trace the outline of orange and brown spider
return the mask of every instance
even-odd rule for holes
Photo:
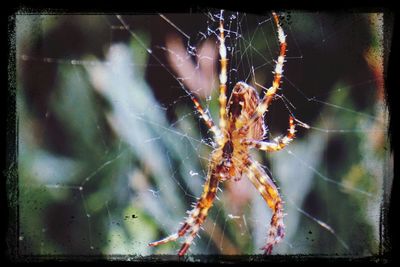
[[[275,184],[265,172],[259,163],[252,159],[249,153],[251,148],[256,148],[268,152],[281,150],[292,141],[295,136],[295,119],[290,115],[288,134],[283,137],[277,137],[272,142],[263,141],[266,134],[266,128],[264,122],[264,114],[268,109],[275,96],[281,81],[287,45],[286,38],[276,13],[272,13],[273,19],[277,28],[280,51],[276,64],[272,86],[266,91],[262,100],[254,88],[243,82],[238,82],[235,86],[227,103],[226,89],[227,75],[227,63],[222,11],[221,14],[219,33],[219,49],[221,72],[219,77],[220,85],[220,94],[219,98],[220,110],[219,127],[216,126],[209,114],[205,112],[198,100],[193,96],[191,96],[196,108],[214,136],[216,142],[216,146],[210,157],[208,173],[202,195],[177,233],[171,235],[161,240],[150,243],[149,246],[155,246],[176,240],[190,232],[177,255],[181,256],[185,254],[206,218],[215,198],[219,182],[232,179],[237,180],[241,179],[242,175],[246,175],[261,194],[273,213],[266,245],[262,248],[266,254],[270,254],[274,245],[284,237],[283,208],[283,202]],[[307,126],[298,121],[303,126]]]

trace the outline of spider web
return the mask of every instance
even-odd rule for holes
[[[19,228],[18,249],[21,255],[68,257],[72,255],[105,255],[111,258],[121,256],[126,259],[155,254],[176,254],[180,241],[152,248],[146,244],[176,231],[194,202],[201,194],[213,143],[212,136],[193,107],[190,94],[196,95],[217,124],[218,118],[218,27],[221,13],[224,19],[228,57],[228,86],[229,90],[239,81],[244,81],[263,92],[256,82],[268,88],[273,80],[273,71],[279,51],[276,29],[269,13],[262,16],[209,9],[195,14],[102,15],[18,14],[16,22],[18,149]],[[287,36],[288,49],[282,86],[265,119],[269,130],[267,139],[286,133],[289,114],[310,125],[310,129],[298,128],[297,137],[285,150],[273,153],[254,152],[253,156],[277,183],[285,203],[286,237],[274,250],[276,254],[347,255],[375,255],[382,252],[383,214],[393,178],[392,162],[387,141],[388,115],[384,101],[383,68],[388,52],[383,50],[383,29],[382,14],[353,13],[349,14],[309,13],[286,11],[282,26]],[[271,214],[266,204],[244,176],[239,182],[228,181],[223,184],[208,218],[188,254],[258,254],[265,243]]]

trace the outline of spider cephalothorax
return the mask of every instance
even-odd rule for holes
[[[267,244],[262,248],[266,254],[270,254],[274,245],[284,237],[284,232],[282,200],[274,183],[257,161],[253,160],[249,153],[250,149],[255,148],[269,152],[281,150],[293,140],[295,133],[295,119],[290,116],[288,132],[286,136],[276,138],[271,141],[263,141],[266,130],[264,122],[264,115],[275,96],[281,80],[286,49],[286,37],[280,25],[278,16],[273,12],[273,19],[277,28],[280,51],[274,71],[274,79],[271,87],[266,90],[262,100],[254,88],[243,82],[238,82],[233,89],[228,102],[226,97],[227,63],[223,21],[221,11],[219,46],[219,50],[221,66],[220,83],[220,114],[219,127],[216,126],[209,114],[205,112],[198,100],[193,96],[191,96],[196,108],[215,137],[216,144],[210,158],[207,179],[204,185],[203,193],[183,224],[177,232],[161,240],[148,244],[152,247],[175,240],[189,233],[178,254],[180,256],[185,254],[206,218],[216,196],[218,184],[226,180],[239,180],[244,174],[251,181],[264,199],[273,213],[267,238]],[[296,120],[301,126],[308,126]]]

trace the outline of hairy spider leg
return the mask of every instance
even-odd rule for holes
[[[213,132],[215,138],[217,143],[219,143],[222,137],[220,129],[216,126],[211,116],[205,111],[196,97],[192,95],[190,95],[191,99],[193,102],[197,111],[199,112],[201,117],[204,121],[211,132]]]
[[[273,246],[281,240],[285,235],[284,231],[285,225],[284,227],[283,219],[284,215],[282,205],[283,207],[283,202],[280,196],[277,188],[272,180],[265,172],[256,162],[251,159],[249,159],[247,163],[246,173],[249,179],[260,193],[269,206],[273,213],[270,224],[270,228],[268,234],[267,241],[266,245],[262,248],[265,252],[265,254],[271,254]]]
[[[287,146],[295,137],[295,132],[296,132],[295,128],[296,124],[294,123],[294,119],[291,115],[289,118],[289,127],[287,135],[274,138],[273,140],[269,142],[256,140],[244,140],[244,144],[249,146],[254,147],[260,150],[271,152],[280,150]]]
[[[219,30],[220,34],[219,41],[220,66],[221,68],[219,77],[220,85],[220,92],[219,96],[220,112],[219,125],[221,130],[226,129],[227,116],[226,111],[226,106],[227,98],[226,94],[227,88],[226,82],[227,84],[227,63],[228,61],[226,57],[227,56],[227,52],[225,44],[224,25],[223,26],[224,22],[222,15],[222,11],[221,10],[221,14]]]
[[[219,96],[220,112],[219,124],[220,128],[216,127],[211,117],[205,112],[200,103],[195,96],[191,95],[191,98],[194,103],[196,108],[201,115],[210,130],[213,132],[217,142],[219,145],[223,145],[223,141],[220,129],[225,129],[227,120],[226,109],[227,95],[226,97],[227,85],[227,61],[228,61],[226,57],[227,53],[225,43],[224,27],[223,25],[224,23],[222,11],[221,10],[221,14],[219,30],[220,34],[219,39],[219,46],[220,64],[221,68],[219,77],[220,85],[220,92]]]
[[[201,225],[207,217],[208,211],[211,208],[216,195],[216,193],[218,186],[218,179],[212,170],[211,174],[205,184],[203,189],[203,193],[192,211],[189,212],[189,216],[178,231],[178,232],[158,241],[153,242],[148,244],[151,246],[155,246],[169,242],[177,240],[179,237],[184,236],[187,231],[191,229],[191,231],[189,235],[183,244],[178,254],[179,256],[183,256],[185,254],[200,228]]]
[[[283,77],[283,67],[285,60],[287,45],[286,40],[286,36],[280,24],[278,16],[274,11],[272,15],[277,28],[279,44],[280,44],[280,53],[276,62],[274,73],[274,79],[272,85],[266,92],[250,121],[248,124],[243,126],[239,131],[243,131],[255,123],[256,120],[260,117],[267,111],[269,106],[273,100],[281,82],[281,78]]]
[[[214,199],[215,199],[217,191],[219,181],[216,174],[213,170],[210,176],[204,187],[203,193],[196,205],[191,216],[192,225],[190,234],[189,234],[178,253],[179,256],[183,256],[187,251],[197,234],[201,226],[207,217],[209,209],[212,207]],[[194,221],[194,226],[193,224]]]

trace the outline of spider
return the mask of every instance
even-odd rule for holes
[[[274,98],[281,82],[287,46],[286,37],[282,28],[277,14],[273,11],[272,16],[277,29],[280,51],[275,68],[272,86],[268,89],[263,87],[266,91],[262,100],[253,87],[243,82],[238,82],[234,87],[228,102],[226,94],[227,86],[227,64],[223,17],[221,12],[219,30],[219,48],[220,64],[219,87],[220,91],[219,100],[220,107],[219,114],[219,127],[216,126],[209,114],[205,112],[197,98],[191,95],[195,107],[210,130],[214,135],[216,146],[210,157],[208,172],[202,195],[178,231],[161,240],[149,243],[149,246],[155,246],[176,240],[188,233],[187,237],[178,253],[182,257],[187,251],[206,218],[215,198],[219,183],[224,181],[233,179],[236,181],[241,179],[242,175],[246,175],[262,196],[273,213],[270,224],[266,245],[262,248],[266,254],[271,254],[274,245],[281,241],[285,235],[283,219],[283,202],[276,186],[273,181],[265,172],[259,163],[252,159],[249,153],[251,148],[255,148],[269,152],[281,150],[295,138],[295,121],[305,127],[307,126],[290,115],[288,133],[284,136],[277,137],[271,141],[263,141],[266,134],[266,127],[264,123],[264,115]]]

